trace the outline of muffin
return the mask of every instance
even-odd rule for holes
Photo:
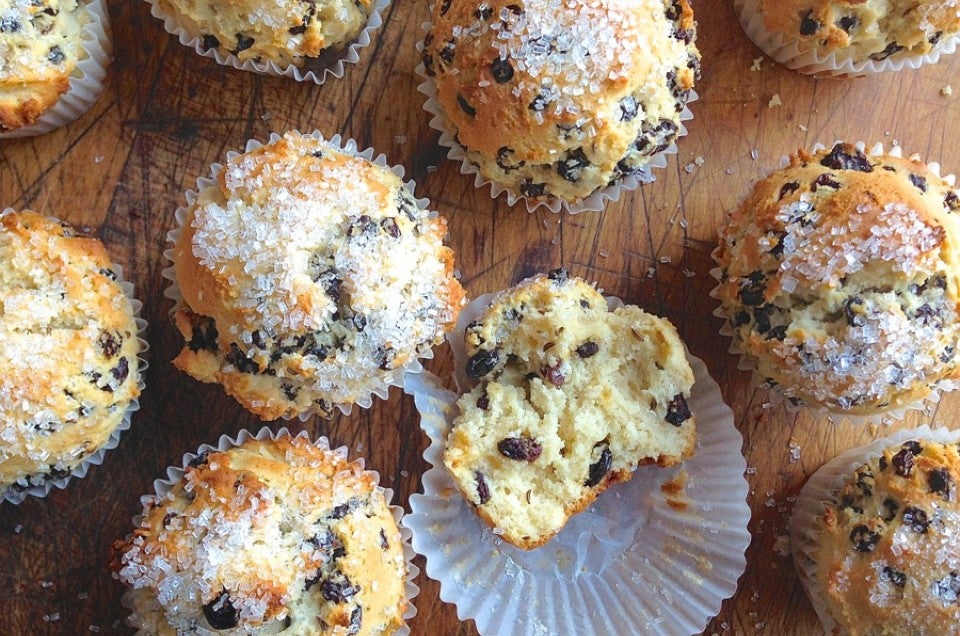
[[[942,0],[918,0],[906,4],[881,0],[736,0],[735,4],[747,32],[758,46],[780,62],[806,72],[858,71],[863,72],[894,69],[910,59],[914,68],[928,56],[944,51],[953,52],[960,27],[960,13],[953,4]]]
[[[114,570],[118,579],[133,588],[126,599],[134,613],[130,622],[144,634],[231,634],[278,633],[303,635],[390,634],[402,626],[406,605],[404,552],[400,532],[382,491],[377,487],[375,474],[364,470],[359,462],[348,462],[343,453],[327,451],[300,437],[283,436],[248,440],[227,450],[204,452],[192,459],[169,491],[144,498],[144,512],[135,531],[115,546]]]
[[[177,217],[183,222],[172,253],[174,275],[182,297],[173,317],[186,343],[173,364],[199,380],[218,383],[248,409],[266,420],[318,412],[329,416],[334,406],[368,401],[372,392],[384,393],[388,384],[400,384],[405,372],[451,329],[463,304],[463,290],[455,277],[452,251],[441,243],[446,231],[446,220],[418,206],[410,190],[392,170],[336,148],[318,137],[289,133],[240,154],[232,154]]]
[[[81,30],[91,19],[83,0],[0,0],[0,132],[12,131],[33,123],[45,112],[51,108],[70,87],[70,77],[84,53],[81,41]]]
[[[669,322],[629,305],[610,312],[606,301],[596,289],[579,278],[569,278],[565,270],[556,270],[548,275],[531,278],[497,296],[479,320],[468,326],[464,335],[468,357],[465,373],[480,382],[457,401],[458,414],[448,435],[443,460],[469,504],[505,540],[526,550],[540,546],[561,530],[570,516],[582,510],[610,485],[628,480],[638,465],[671,466],[692,455],[695,441],[695,422],[687,404],[694,377],[675,329]]]
[[[828,500],[821,502],[821,515],[813,519],[804,517],[803,526],[810,539],[807,546],[816,596],[814,602],[821,605],[837,625],[832,633],[861,634],[953,634],[960,619],[960,509],[957,502],[957,481],[960,477],[960,456],[956,442],[943,443],[921,438],[899,443],[874,454],[851,474],[828,480],[816,486],[819,490],[833,484]]]
[[[343,48],[356,38],[366,26],[375,6],[372,0],[282,0],[276,3],[262,3],[244,0],[228,5],[212,0],[185,1],[181,0],[156,0],[156,8],[171,20],[177,31],[185,36],[181,41],[195,43],[198,51],[216,50],[224,56],[233,56],[240,62],[251,61],[261,65],[272,63],[281,69],[292,66],[304,67],[317,60],[325,51]]]
[[[0,213],[0,359],[5,360],[0,372],[0,490],[3,499],[19,500],[25,492],[46,494],[40,487],[68,476],[111,440],[112,434],[129,424],[129,414],[140,391],[138,357],[141,348],[133,306],[122,288],[104,245],[97,239],[77,236],[70,227],[29,211]]]
[[[920,161],[842,143],[830,149],[794,154],[786,167],[761,180],[720,231],[720,244],[715,253],[721,283],[714,293],[722,302],[721,311],[733,332],[734,344],[755,366],[760,378],[794,402],[845,414],[868,415],[895,410],[928,396],[939,385],[960,376],[956,351],[960,330],[957,307],[960,302],[960,197],[954,187]]]
[[[681,131],[681,117],[700,69],[693,12],[686,0],[641,0],[627,5],[618,2],[491,0],[480,3],[461,0],[441,0],[433,4],[431,25],[422,44],[423,71],[435,89],[437,109],[468,163],[475,165],[483,178],[529,199],[574,203],[647,168],[653,158],[671,146]]]

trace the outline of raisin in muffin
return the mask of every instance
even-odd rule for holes
[[[527,2],[520,0],[438,0],[433,7],[433,23],[422,44],[424,71],[435,85],[437,101],[467,159],[477,165],[482,177],[529,198],[575,202],[646,167],[653,156],[670,147],[680,131],[680,118],[699,70],[693,14],[687,0],[642,0],[627,4],[606,0],[597,2],[550,0]]]
[[[784,41],[799,41],[803,50],[815,50],[821,57],[835,52],[840,58],[849,59],[856,63],[869,61],[880,62],[888,58],[924,55],[932,50],[946,37],[951,37],[960,31],[960,13],[954,3],[941,0],[917,0],[905,3],[886,0],[738,0],[742,18],[757,15],[762,18],[766,31],[781,36]]]
[[[261,147],[230,157],[212,184],[202,189],[186,212],[173,252],[174,272],[184,301],[175,313],[175,322],[187,342],[173,364],[201,381],[219,383],[246,408],[266,419],[317,412],[329,415],[334,405],[349,405],[402,380],[404,368],[429,352],[455,322],[463,301],[463,290],[455,278],[452,252],[441,243],[446,231],[446,220],[418,207],[410,191],[392,171],[337,149],[317,137],[289,133]]]
[[[14,130],[32,123],[57,102],[69,88],[70,78],[83,52],[81,41],[81,28],[90,20],[84,1],[70,0],[0,0],[0,132]]]
[[[794,155],[787,167],[760,181],[720,231],[720,246],[714,255],[720,267],[720,284],[715,293],[732,328],[735,344],[755,363],[760,377],[796,403],[806,403],[840,413],[867,415],[899,408],[925,397],[943,381],[960,377],[956,349],[960,334],[958,310],[960,303],[960,195],[922,162],[888,154],[869,154],[854,145],[838,143],[832,149]]]
[[[598,290],[580,279],[568,277],[565,270],[557,270],[546,276],[533,277],[498,295],[479,320],[466,327],[467,374],[480,383],[457,401],[458,411],[446,443],[444,461],[462,492],[478,514],[509,542],[527,550],[540,546],[561,530],[568,517],[584,509],[608,486],[628,479],[639,464],[670,466],[693,454],[696,427],[687,403],[694,378],[674,326],[631,305],[611,311]]]
[[[191,461],[168,494],[146,497],[143,517],[134,532],[115,546],[115,569],[118,578],[132,588],[128,598],[134,612],[131,622],[145,634],[232,634],[277,633],[304,635],[390,634],[402,625],[406,606],[405,561],[399,529],[374,475],[340,454],[319,448],[302,437],[281,436],[276,439],[251,439],[226,451],[202,453]]]
[[[944,444],[920,438],[891,447],[858,468],[829,502],[824,502],[823,513],[811,529],[817,540],[812,544],[813,574],[822,591],[820,601],[844,633],[854,635],[895,634],[954,634],[960,619],[960,511],[957,501],[957,482],[960,477],[960,455],[956,443]]]
[[[0,358],[5,362],[0,369],[0,498],[68,475],[89,456],[105,445],[128,414],[128,409],[139,394],[138,329],[130,300],[125,296],[104,246],[99,240],[77,236],[70,227],[29,211],[0,213]]]
[[[291,66],[302,67],[327,49],[344,47],[363,30],[373,9],[372,0],[283,0],[267,3],[243,0],[228,4],[214,0],[157,0],[157,7],[174,21],[178,27],[200,42],[199,46],[205,50],[218,49],[224,54],[235,55],[240,61],[251,60],[258,63],[272,62],[283,68]]]

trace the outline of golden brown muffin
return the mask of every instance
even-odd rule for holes
[[[372,0],[283,0],[265,3],[252,0],[234,0],[228,3],[217,0],[158,0],[158,7],[191,36],[200,40],[204,49],[219,49],[222,53],[235,55],[238,59],[259,62],[273,62],[282,68],[292,65],[302,67],[312,58],[316,58],[326,49],[342,47],[351,41],[363,30],[373,9]]]
[[[422,54],[425,71],[435,83],[439,103],[469,161],[476,164],[484,178],[532,198],[576,201],[645,168],[652,157],[670,146],[680,131],[680,118],[699,70],[693,14],[687,0],[640,0],[634,3],[549,0],[529,2],[522,0],[440,0],[434,3],[431,28],[425,38]]]
[[[304,439],[284,436],[274,440],[249,440],[227,451],[203,453],[192,460],[168,495],[147,497],[140,526],[117,546],[114,568],[120,580],[132,587],[133,621],[143,634],[233,634],[358,635],[389,634],[404,624],[402,616],[407,605],[403,545],[398,527],[374,475],[338,453],[321,449]]]
[[[70,77],[83,51],[81,44],[81,28],[90,20],[84,2],[75,0],[0,0],[0,132],[12,130],[31,124],[59,100],[60,96],[68,90]]]
[[[950,36],[960,31],[960,12],[955,2],[942,0],[912,0],[908,2],[885,0],[761,0],[759,8],[768,31],[782,34],[785,40],[800,40],[825,55],[835,51],[860,63],[868,60],[881,61],[892,56],[915,56],[927,53],[945,36]]]
[[[655,464],[668,467],[693,454],[696,424],[687,404],[694,378],[675,328],[668,322],[629,305],[609,312],[607,302],[595,288],[580,279],[568,277],[564,269],[527,280],[499,295],[478,321],[466,327],[467,374],[481,383],[459,399],[457,415],[447,439],[444,461],[467,500],[503,539],[526,550],[540,546],[561,530],[569,517],[582,510],[610,485],[628,480],[638,465]]]
[[[720,231],[720,246],[715,255],[722,272],[717,293],[737,344],[756,365],[760,376],[793,401],[844,413],[865,415],[895,409],[927,396],[942,381],[960,377],[956,349],[960,335],[960,195],[922,162],[889,155],[871,155],[849,144],[836,144],[832,149],[794,155],[789,166],[760,181]]]
[[[77,236],[70,227],[29,211],[0,214],[0,358],[5,362],[0,368],[0,492],[22,491],[48,480],[65,477],[105,443],[123,420],[132,401],[139,395],[138,330],[130,300],[125,296],[105,248],[99,240]]]
[[[202,190],[187,211],[173,254],[175,274],[186,305],[175,313],[175,322],[187,343],[173,364],[201,381],[219,383],[248,409],[266,419],[318,411],[327,415],[336,404],[351,404],[401,379],[405,367],[430,350],[455,323],[463,302],[463,290],[454,276],[453,252],[441,243],[446,231],[446,220],[418,207],[407,187],[388,169],[338,150],[316,137],[290,133],[264,146],[228,159],[212,185]]]
[[[960,509],[957,502],[957,482],[960,477],[960,457],[957,446],[919,439],[886,449],[881,456],[856,469],[834,501],[827,504],[816,531],[818,547],[814,553],[816,579],[823,585],[826,607],[844,633],[852,635],[953,634],[960,623]]]

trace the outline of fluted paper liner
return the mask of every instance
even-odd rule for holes
[[[954,54],[960,40],[960,33],[945,35],[927,54],[913,55],[893,55],[881,61],[871,60],[855,61],[849,51],[839,50],[823,55],[816,51],[813,45],[798,39],[789,39],[782,33],[767,31],[760,6],[762,0],[733,0],[742,28],[751,41],[767,55],[782,65],[802,73],[822,77],[849,77],[918,68],[922,65],[936,63],[942,55]]]
[[[294,436],[284,427],[276,431],[264,426],[255,435],[244,429],[234,438],[222,434],[216,445],[204,444],[199,447],[196,453],[183,454],[181,467],[167,467],[165,478],[156,479],[153,484],[155,494],[142,496],[140,502],[144,506],[153,499],[161,499],[168,494],[177,483],[181,481],[190,462],[203,453],[214,452],[222,452],[241,445],[251,439],[258,440],[288,438],[309,438],[304,430]],[[406,623],[416,615],[417,610],[412,602],[419,592],[419,588],[413,582],[419,574],[419,568],[412,563],[415,555],[410,543],[411,532],[401,524],[404,513],[401,507],[389,504],[393,495],[392,489],[377,485],[377,490],[382,493],[400,530],[406,566],[405,588],[407,607],[402,616]],[[136,613],[133,598],[135,590],[129,588],[122,598],[123,606],[132,611],[127,620],[127,625],[138,629],[138,634],[143,633],[143,619]],[[312,444],[325,451],[331,451],[348,461],[350,453],[345,445],[332,450],[326,437],[320,437]],[[364,457],[358,457],[352,461],[359,463],[361,469],[373,475],[374,482],[379,484],[380,478],[377,472],[364,469]],[[393,634],[397,636],[409,636],[410,630],[406,624]],[[142,520],[142,515],[133,516],[133,528],[139,528]]]
[[[827,634],[832,634],[838,625],[828,611],[823,586],[816,577],[817,564],[815,558],[818,542],[819,528],[826,504],[835,505],[839,503],[839,495],[845,483],[859,467],[881,456],[886,448],[898,445],[910,440],[930,440],[946,444],[960,442],[960,430],[953,431],[942,428],[933,428],[926,425],[913,429],[902,430],[864,446],[847,451],[824,465],[810,477],[799,493],[789,525],[789,531],[792,555],[802,584]]]
[[[464,175],[474,175],[474,186],[480,189],[489,184],[491,200],[506,194],[508,205],[512,206],[521,201],[531,213],[543,206],[555,213],[566,212],[572,214],[583,212],[603,210],[608,201],[618,201],[623,193],[638,189],[641,185],[653,182],[656,178],[653,170],[665,168],[667,164],[667,157],[678,152],[676,141],[688,133],[684,123],[694,118],[692,111],[685,105],[679,116],[679,125],[677,137],[666,149],[651,156],[649,162],[636,174],[626,175],[616,183],[600,189],[577,201],[571,202],[555,198],[543,201],[527,197],[518,191],[507,188],[482,176],[477,165],[470,161],[455,136],[456,128],[445,115],[442,106],[436,97],[436,87],[433,79],[427,75],[423,64],[419,63],[415,71],[424,80],[416,89],[428,98],[422,108],[432,115],[429,126],[440,133],[439,144],[448,149],[447,158],[461,163],[460,173]],[[691,90],[686,104],[694,102],[699,98],[695,90]],[[429,21],[422,25],[424,32],[428,32],[432,25]],[[417,50],[422,51],[423,41],[417,43]]]
[[[82,54],[70,78],[69,88],[52,107],[48,109],[32,124],[10,131],[0,133],[0,139],[34,136],[51,131],[75,120],[88,111],[101,93],[111,55],[110,25],[105,0],[88,0],[85,7],[91,20],[81,28],[81,44]]]
[[[91,454],[83,459],[80,464],[64,477],[56,479],[44,479],[41,483],[24,488],[9,487],[4,491],[0,491],[0,503],[7,501],[13,504],[19,504],[29,496],[46,497],[54,488],[65,489],[72,478],[80,479],[86,476],[91,467],[103,463],[107,451],[117,447],[121,434],[130,427],[132,415],[140,407],[138,398],[134,398],[127,407],[123,417],[104,444]],[[145,387],[145,375],[148,365],[143,355],[150,348],[145,338],[147,323],[141,316],[142,302],[134,298],[134,285],[124,279],[123,268],[114,262],[111,266],[117,275],[117,281],[123,293],[129,300],[138,331],[137,336],[139,350],[137,359],[138,385],[141,395]],[[8,213],[13,209],[7,208],[0,215]],[[59,219],[49,217],[59,223]]]
[[[455,604],[460,620],[474,619],[480,634],[689,634],[699,632],[720,609],[722,601],[733,594],[745,566],[745,550],[751,539],[746,527],[750,517],[741,435],[734,429],[732,412],[723,402],[718,388],[699,359],[687,356],[696,375],[689,406],[697,418],[698,438],[695,456],[674,468],[640,467],[628,482],[611,487],[584,511],[570,518],[563,530],[543,547],[526,552],[503,541],[472,511],[441,461],[445,438],[455,416],[457,395],[441,388],[440,380],[426,372],[407,384],[421,416],[421,426],[432,442],[423,457],[433,466],[423,477],[423,494],[410,496],[411,513],[403,521],[413,532],[413,549],[426,557],[426,574],[440,583],[440,599]],[[660,486],[684,472],[690,477],[683,494],[687,504],[682,510],[671,508]],[[457,329],[447,336],[452,344],[462,340],[464,327],[486,307],[492,294],[473,301],[462,312]],[[466,363],[462,348],[454,353],[458,371]]]
[[[213,59],[219,64],[237,69],[275,77],[288,77],[300,82],[311,81],[319,85],[324,84],[329,75],[338,78],[343,76],[346,64],[357,64],[360,51],[371,43],[371,34],[383,24],[381,13],[390,5],[390,0],[376,0],[364,29],[351,41],[343,45],[341,49],[331,48],[322,50],[320,58],[307,60],[303,68],[294,65],[282,66],[272,61],[258,62],[251,59],[243,60],[232,54],[224,54],[218,48],[204,49],[202,38],[192,36],[178,24],[175,17],[166,13],[161,9],[157,0],[145,0],[151,7],[151,15],[162,21],[166,32],[177,37],[182,45],[192,48],[198,55]],[[338,55],[336,60],[326,61],[328,56]]]
[[[816,418],[825,418],[834,423],[838,424],[845,420],[855,425],[876,424],[887,424],[902,420],[911,410],[920,410],[929,415],[933,413],[942,396],[942,392],[960,388],[960,382],[952,380],[941,380],[927,396],[896,409],[867,415],[856,415],[822,406],[807,404],[794,404],[777,387],[769,388],[770,404],[782,406],[793,416],[805,410]],[[713,314],[724,321],[719,334],[732,339],[727,352],[739,357],[737,368],[742,371],[750,371],[752,375],[751,381],[754,386],[760,388],[764,383],[764,379],[757,371],[756,361],[743,350],[725,313],[721,304],[714,309]],[[858,150],[872,156],[887,154],[896,157],[903,157],[903,149],[897,145],[892,146],[889,151],[885,151],[882,143],[875,143],[868,151],[865,142],[859,141],[854,144]],[[929,169],[952,187],[956,180],[953,174],[941,175],[941,165],[935,161],[926,164]],[[710,274],[718,283],[709,294],[712,298],[719,300],[718,294],[722,275],[721,267],[715,267],[710,270]],[[790,165],[790,157],[782,155],[777,169],[784,169]],[[823,143],[815,143],[810,152],[816,153],[827,148]],[[720,247],[716,247],[710,255],[716,263]],[[748,194],[742,196],[736,206],[739,207]],[[836,140],[834,144],[843,142]]]
[[[223,168],[223,164],[213,163],[208,176],[197,177],[195,190],[185,192],[186,204],[175,211],[176,227],[167,233],[167,240],[171,246],[162,253],[169,265],[162,270],[162,276],[169,281],[163,295],[175,302],[170,311],[171,315],[180,309],[188,307],[184,301],[177,281],[173,264],[173,249],[182,231],[188,208],[194,204],[199,193],[208,187],[216,185],[217,176]],[[326,140],[318,130],[308,135],[327,143],[345,153],[368,160],[378,166],[387,168],[399,178],[414,198],[418,207],[429,212],[429,218],[437,217],[437,212],[429,208],[430,201],[425,198],[416,198],[414,194],[416,183],[412,180],[404,180],[404,167],[389,165],[384,154],[374,155],[374,150],[370,148],[360,151],[357,144],[352,138],[342,139],[339,134]],[[350,416],[354,404],[362,408],[370,408],[373,402],[373,396],[388,400],[390,386],[403,387],[407,377],[424,371],[420,359],[431,359],[434,354],[431,348],[418,357],[413,357],[403,367],[396,369],[391,380],[363,395],[351,404],[333,404],[343,415]],[[227,151],[227,160],[265,145],[255,139],[247,140],[244,152]],[[302,422],[321,411],[316,406],[296,416]],[[280,134],[271,133],[268,144],[280,139]],[[285,415],[282,419],[289,420],[295,416]]]

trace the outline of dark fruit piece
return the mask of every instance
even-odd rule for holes
[[[855,16],[842,16],[836,23],[837,26],[844,31],[849,34],[852,30],[860,24],[859,19]]]
[[[905,573],[895,570],[888,566],[883,569],[881,576],[881,580],[889,581],[894,585],[901,588],[905,586],[907,577]]]
[[[748,275],[747,279],[740,291],[740,296],[743,303],[748,306],[758,306],[764,303],[764,296],[766,289],[766,278],[762,271],[755,271]]]
[[[820,164],[831,169],[842,170],[854,170],[864,172],[873,172],[873,167],[863,152],[852,146],[846,146],[842,143],[837,143],[833,148],[830,153],[821,160]],[[848,153],[848,149],[853,151]]]
[[[212,628],[218,630],[231,629],[237,626],[238,618],[238,614],[227,591],[223,590],[219,596],[202,607],[203,614]]]
[[[559,161],[556,165],[557,173],[564,179],[570,182],[576,182],[580,180],[583,169],[589,166],[590,162],[582,148],[578,148],[569,152],[563,160]]]
[[[500,441],[497,446],[499,452],[506,457],[515,460],[520,460],[530,462],[535,461],[542,454],[542,445],[534,439],[520,436],[522,437],[516,437],[506,438]]]
[[[949,500],[949,495],[952,484],[952,479],[948,469],[943,467],[930,471],[928,475],[928,484],[930,491],[936,494],[940,494],[945,500]]]
[[[544,377],[549,383],[558,388],[563,386],[565,382],[565,377],[560,369],[562,363],[558,362],[555,366],[549,367],[545,366],[541,368],[541,372]]]
[[[594,463],[589,466],[588,476],[584,484],[587,487],[594,487],[598,485],[609,472],[612,464],[612,455],[608,446],[605,445],[602,450],[599,459]]]
[[[817,32],[822,27],[821,23],[813,18],[812,14],[814,13],[810,10],[802,17],[800,27],[800,34],[804,36],[810,36]]]
[[[789,182],[784,184],[781,188],[779,192],[778,200],[782,200],[786,196],[794,192],[799,189],[799,182]]]
[[[855,550],[862,552],[870,552],[874,550],[879,539],[879,534],[870,530],[866,525],[861,524],[855,527],[851,532],[850,539],[854,546]]]
[[[489,351],[483,349],[469,359],[466,366],[466,372],[469,377],[475,378],[479,378],[493,371],[499,361],[499,351],[495,349]]]
[[[904,47],[896,42],[891,42],[886,48],[879,52],[870,55],[869,58],[875,61],[881,61],[902,50]]]
[[[474,474],[476,482],[477,495],[479,500],[479,504],[485,504],[490,498],[490,491],[483,474],[479,472],[475,472]]]
[[[829,187],[835,189],[839,189],[842,185],[835,180],[835,175],[826,173],[818,176],[813,183],[812,189],[815,193],[818,187]]]
[[[892,464],[894,467],[897,474],[903,477],[909,477],[912,472],[914,465],[914,453],[909,449],[905,448],[896,453],[892,458]]]
[[[458,94],[457,97],[457,101],[462,111],[471,117],[475,117],[477,113],[476,109],[466,101],[466,100],[462,95]]]
[[[927,180],[922,176],[914,174],[910,174],[909,178],[912,184],[916,187],[922,192],[926,192],[928,187]]]
[[[498,57],[491,64],[491,71],[495,81],[502,84],[511,80],[514,75],[514,70],[509,60]]]
[[[579,357],[584,359],[589,358],[596,354],[600,350],[597,342],[589,341],[582,344],[575,349]]]
[[[336,603],[343,603],[347,601],[357,593],[357,588],[353,587],[347,576],[338,571],[329,577],[321,582],[321,595],[328,601]]]
[[[544,196],[546,184],[544,183],[534,183],[528,179],[522,182],[520,186],[520,191],[524,196],[533,197],[537,197]]]
[[[925,511],[916,507],[908,507],[903,510],[902,517],[903,521],[910,529],[919,534],[926,534],[930,523],[928,515]]]
[[[683,394],[676,394],[668,405],[667,412],[665,418],[667,422],[675,426],[679,426],[692,417],[687,401]]]

